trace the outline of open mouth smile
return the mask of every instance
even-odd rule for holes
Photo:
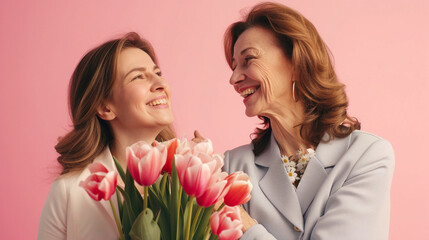
[[[250,87],[245,89],[238,93],[242,96],[242,97],[246,99],[254,93],[261,87],[259,86],[253,86],[255,87]]]
[[[161,97],[163,98],[160,98],[153,100],[148,103],[147,104],[147,105],[152,106],[167,105],[168,103],[167,99],[165,97]]]

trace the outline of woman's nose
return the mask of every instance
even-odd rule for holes
[[[162,90],[170,88],[166,80],[160,76],[156,74],[154,74],[153,79],[153,84],[151,88],[152,91]]]
[[[230,81],[229,81],[231,85],[234,85],[239,83],[245,79],[245,77],[244,73],[243,73],[237,69],[235,69],[232,74],[230,78]]]

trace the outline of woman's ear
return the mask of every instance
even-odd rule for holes
[[[102,119],[108,121],[110,121],[116,118],[116,114],[114,113],[109,105],[103,105],[97,108],[97,115]]]

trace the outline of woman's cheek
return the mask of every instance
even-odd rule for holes
[[[261,92],[264,98],[267,103],[274,97],[274,93],[275,87],[272,80],[272,75],[267,67],[266,67],[262,65],[258,65],[258,66],[260,70],[260,75],[259,80],[261,84]]]

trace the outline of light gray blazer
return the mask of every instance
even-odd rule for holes
[[[290,181],[280,157],[280,152],[273,135],[266,150],[256,157],[253,153],[251,143],[226,152],[224,170],[228,172],[243,171],[250,176],[253,187],[250,201],[243,206],[253,218],[260,223],[247,230],[240,239],[300,239],[347,240],[352,239],[379,240],[388,239],[390,211],[390,190],[394,167],[394,156],[392,147],[389,142],[377,136],[361,131],[355,131],[346,138],[332,140],[327,143],[321,143],[316,147],[315,156],[311,159],[296,191]]]

